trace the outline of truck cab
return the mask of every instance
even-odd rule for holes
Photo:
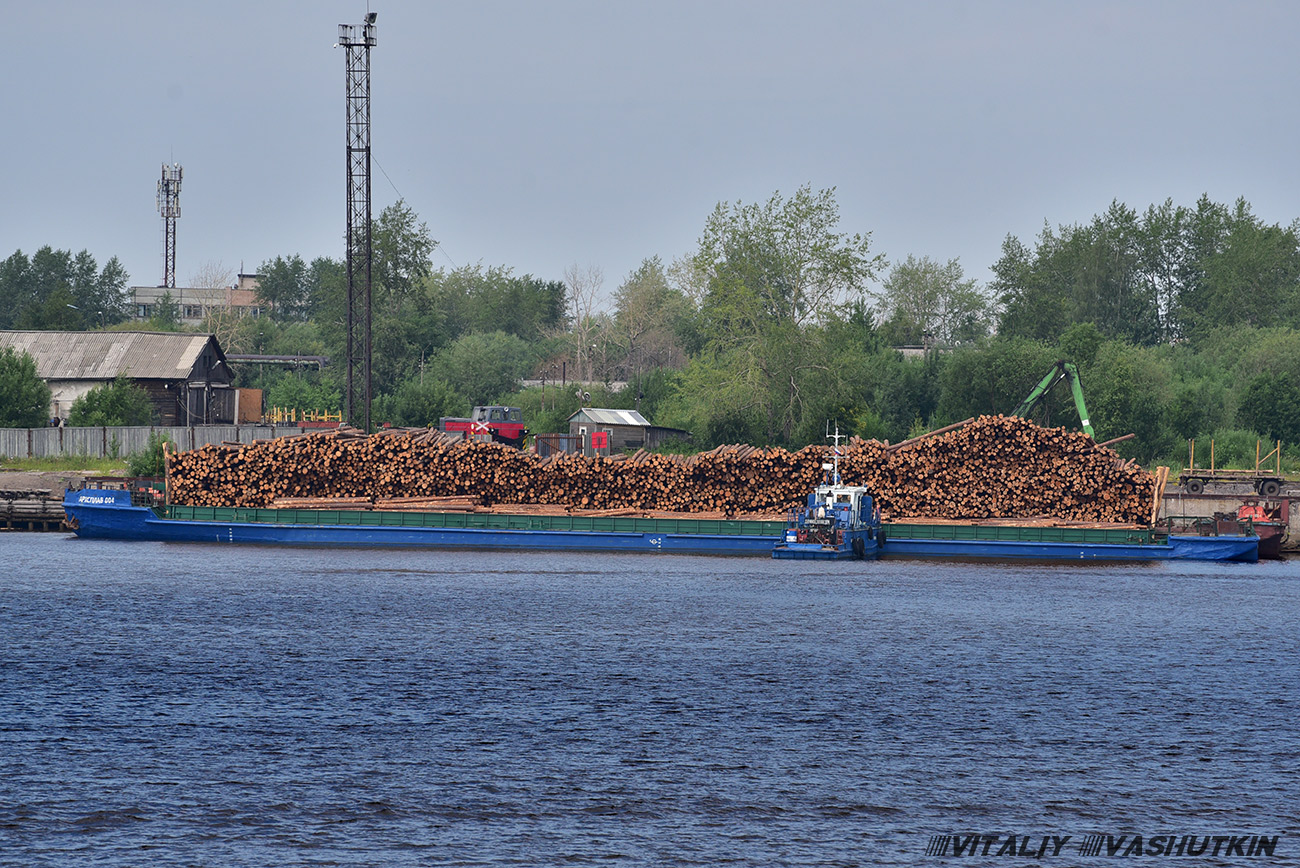
[[[461,432],[464,439],[473,439],[500,442],[520,449],[529,432],[522,420],[522,412],[521,408],[496,405],[475,406],[469,418],[453,417],[441,417],[439,425],[439,429],[445,432]]]
[[[475,422],[504,424],[508,422],[522,424],[522,413],[521,408],[501,406],[480,406],[474,408],[470,419]]]

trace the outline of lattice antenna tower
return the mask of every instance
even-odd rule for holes
[[[370,51],[376,44],[376,12],[369,12],[360,26],[339,24],[337,44],[345,48],[346,58],[347,284],[347,339],[346,410],[349,423],[369,432],[371,425],[371,363],[372,357],[371,324],[372,281]]]
[[[163,163],[161,177],[157,189],[157,207],[164,220],[164,273],[162,287],[175,288],[176,221],[181,215],[179,200],[183,171],[181,165],[173,163],[170,167]]]

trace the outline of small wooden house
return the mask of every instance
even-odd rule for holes
[[[651,425],[639,412],[633,410],[590,408],[582,408],[569,417],[569,434],[580,439],[585,451],[591,451],[593,447],[592,435],[604,434],[604,437],[597,436],[594,450],[603,453],[614,453],[641,448],[652,449],[669,440],[690,440],[692,435],[684,430]]]
[[[33,356],[38,374],[52,388],[51,417],[65,418],[75,400],[95,388],[123,375],[148,394],[155,410],[155,424],[170,426],[233,423],[236,416],[236,395],[231,386],[233,376],[215,336],[206,333],[0,331],[0,344]]]

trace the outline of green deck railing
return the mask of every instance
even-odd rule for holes
[[[1049,526],[968,525],[953,524],[900,523],[886,525],[886,538],[948,540],[970,540],[1133,545],[1163,545],[1163,538],[1157,538],[1150,529],[1122,528],[1084,528]]]
[[[520,530],[632,533],[732,535],[782,537],[786,526],[785,522],[705,519],[662,519],[619,517],[551,516],[517,514],[406,512],[400,511],[275,509],[224,507],[199,507],[171,505],[157,509],[164,518],[183,521],[290,524],[300,525]],[[1122,528],[1093,528],[907,523],[885,524],[885,538],[949,540],[976,540],[1139,545],[1163,545],[1163,536],[1148,529]]]
[[[659,519],[620,517],[546,516],[514,514],[463,513],[236,508],[232,507],[199,507],[171,505],[158,510],[165,518],[184,521],[293,524],[326,526],[343,525],[347,526],[564,531],[631,533],[781,536],[785,527],[784,522],[701,519]]]

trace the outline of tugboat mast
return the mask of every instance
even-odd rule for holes
[[[832,485],[839,485],[841,481],[838,469],[838,460],[840,454],[839,442],[842,437],[846,439],[848,435],[841,435],[838,430],[838,422],[833,435],[830,433],[828,421],[826,439],[833,439],[833,464],[828,469],[832,469]]]

